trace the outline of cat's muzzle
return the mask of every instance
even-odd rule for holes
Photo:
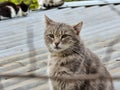
[[[57,50],[62,49],[60,47],[56,46],[53,48]]]

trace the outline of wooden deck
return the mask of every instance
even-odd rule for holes
[[[0,73],[13,73],[22,74],[33,73],[39,75],[46,75],[46,71],[47,59],[48,52],[45,46],[43,37],[44,29],[44,15],[46,15],[53,19],[57,21],[64,22],[71,24],[75,24],[81,21],[81,19],[84,23],[84,26],[82,31],[81,36],[87,46],[100,57],[110,72],[112,76],[119,75],[120,75],[120,15],[116,12],[111,9],[109,5],[104,5],[106,6],[93,6],[88,8],[82,7],[75,8],[55,9],[43,11],[34,11],[26,17],[12,19],[10,20],[6,20],[0,21]],[[28,78],[22,78],[22,79],[17,77],[11,78],[6,78],[1,78],[0,86],[0,90],[4,89],[5,90],[50,90],[48,89],[49,87],[47,81],[42,80],[38,79]],[[115,86],[116,90],[120,90],[120,81],[114,81]],[[120,5],[113,5],[113,7],[120,11]]]

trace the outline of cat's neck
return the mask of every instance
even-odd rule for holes
[[[54,56],[60,57],[64,57],[72,55],[78,55],[86,53],[85,52],[85,47],[83,43],[78,43],[80,44],[75,44],[75,45],[63,51],[59,52],[51,52],[51,55]]]

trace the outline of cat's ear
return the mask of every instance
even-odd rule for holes
[[[83,21],[82,21],[76,25],[73,26],[74,29],[77,35],[79,35],[79,34],[81,30],[83,25]]]
[[[46,25],[50,25],[54,23],[54,21],[50,19],[50,18],[45,15],[45,19]]]

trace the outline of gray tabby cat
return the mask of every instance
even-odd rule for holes
[[[84,45],[82,41],[79,36],[83,23],[83,22],[78,23],[78,24],[73,26],[63,23],[56,22],[50,19],[46,16],[46,30],[44,35],[46,46],[47,46],[50,53],[50,57],[48,63],[48,72],[50,76],[69,76],[74,77],[75,75],[88,74],[96,74],[98,73],[103,76],[109,76],[110,78],[110,74],[109,73],[102,63],[101,63],[99,58],[87,48]],[[110,79],[103,78],[105,79],[100,78],[102,79],[90,80],[81,80],[83,81],[78,80],[74,82],[69,82],[65,80],[55,79],[57,80],[50,80],[51,86],[50,90],[114,90],[113,84],[112,82],[112,78]]]

